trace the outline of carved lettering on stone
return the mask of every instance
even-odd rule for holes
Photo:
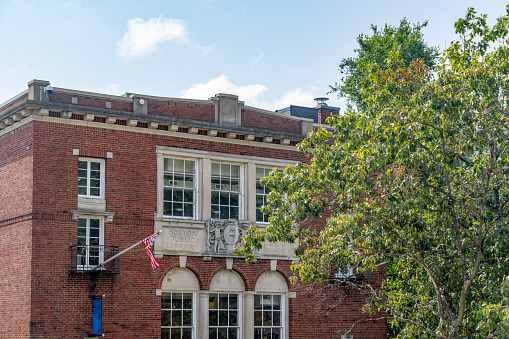
[[[247,221],[241,221],[234,219],[211,219],[207,221],[207,251],[211,253],[231,253],[234,247],[240,248],[242,235],[247,234],[248,227],[254,223]]]

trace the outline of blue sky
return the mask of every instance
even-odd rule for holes
[[[430,22],[423,32],[429,44],[443,48],[447,42],[455,39],[453,24],[470,6],[487,15],[491,22],[504,13],[506,1],[445,0],[413,1],[408,0],[358,1],[243,0],[113,1],[72,0],[68,1],[0,0],[0,104],[24,90],[28,81],[35,78],[51,81],[52,86],[121,95],[128,92],[171,97],[205,99],[219,92],[236,94],[249,105],[274,110],[293,105],[313,106],[315,97],[326,96],[330,86],[339,80],[341,75],[337,66],[342,58],[353,56],[357,37],[361,33],[370,33],[370,25],[398,24],[404,16],[412,22]],[[329,94],[329,104],[343,107],[345,102],[337,99],[335,94]]]

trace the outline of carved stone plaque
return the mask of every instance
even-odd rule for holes
[[[234,246],[239,248],[241,244],[241,237],[247,233],[247,229],[252,223],[248,221],[241,221],[233,219],[221,220],[223,219],[211,219],[207,221],[207,251],[210,253],[231,253]]]

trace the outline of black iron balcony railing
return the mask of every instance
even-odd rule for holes
[[[92,245],[70,245],[71,259],[71,267],[69,271],[71,273],[84,273],[89,272],[110,258],[119,253],[119,246]],[[102,266],[98,270],[105,272],[119,273],[119,259],[117,258]]]

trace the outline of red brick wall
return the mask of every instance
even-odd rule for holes
[[[264,129],[283,132],[299,134],[301,133],[301,120],[289,119],[284,117],[280,117],[273,115],[242,109],[242,126],[246,127]]]
[[[148,105],[147,110],[149,115],[163,116],[175,118],[208,122],[215,123],[215,109],[213,104],[202,104],[165,101],[158,101],[148,100]]]
[[[49,95],[50,102],[55,103],[72,104],[72,97],[77,97],[78,100],[76,105],[92,107],[97,108],[106,109],[106,102],[111,102],[111,109],[120,111],[129,112],[133,111],[133,102],[117,101],[112,99],[108,99],[98,98],[82,95],[73,95],[62,93],[53,92],[53,93]]]
[[[25,125],[24,127],[0,137],[0,143],[2,147],[0,151],[0,300],[1,309],[0,314],[0,338],[29,338],[30,311],[31,305],[30,301],[31,247],[31,227],[32,177],[32,141],[31,137],[32,125]]]

